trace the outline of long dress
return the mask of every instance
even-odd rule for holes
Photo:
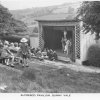
[[[67,39],[64,51],[66,52],[67,57],[69,57],[70,51],[71,42],[68,40]]]

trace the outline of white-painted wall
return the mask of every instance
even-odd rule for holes
[[[39,46],[39,37],[37,37],[31,36],[30,39],[30,46],[33,48],[38,48]]]
[[[86,57],[88,49],[91,45],[96,44],[95,38],[95,34],[91,34],[91,32],[90,32],[86,34],[83,32],[83,22],[81,20],[80,25],[80,31],[81,29],[80,34],[80,53],[81,57],[80,60],[81,62],[87,60],[87,55]]]
[[[83,34],[81,32],[81,49],[80,47],[81,53],[81,61],[83,61],[87,60],[87,56],[86,56],[88,49],[91,45],[96,44],[96,42],[94,38],[95,38],[95,34],[91,35],[91,33]]]

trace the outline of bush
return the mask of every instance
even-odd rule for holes
[[[33,32],[34,33],[38,33],[38,27],[34,27]]]
[[[16,36],[4,36],[6,37],[1,37],[1,40],[6,40],[10,42],[21,42],[19,41],[23,38],[22,37]],[[28,41],[29,46],[30,45],[30,41]]]
[[[89,47],[87,54],[87,58],[89,62],[90,65],[96,66],[100,66],[100,46],[98,45],[93,45]]]
[[[10,36],[6,37],[8,36],[4,37],[2,37],[2,40],[6,40],[10,42],[20,42],[21,37]]]

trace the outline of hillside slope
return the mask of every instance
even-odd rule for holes
[[[78,6],[79,8],[80,2],[75,2],[77,3],[65,3],[61,5],[52,6],[46,7],[42,7],[32,8],[20,10],[14,10],[10,11],[16,19],[20,19],[20,20],[25,22],[25,24],[29,27],[33,27],[37,25],[37,23],[33,20],[37,17],[38,17],[50,14],[55,13],[76,13],[77,11]]]
[[[0,38],[6,36],[10,35],[11,37],[12,34],[16,34],[20,32],[24,32],[27,30],[27,26],[24,24],[25,23],[19,20],[15,20],[17,19],[13,18],[12,14],[9,12],[9,10],[2,5],[0,3]]]

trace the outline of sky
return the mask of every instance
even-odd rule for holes
[[[81,0],[0,0],[0,2],[2,5],[10,10],[24,9],[35,7],[42,7],[56,5],[62,4],[68,2],[76,2]]]

